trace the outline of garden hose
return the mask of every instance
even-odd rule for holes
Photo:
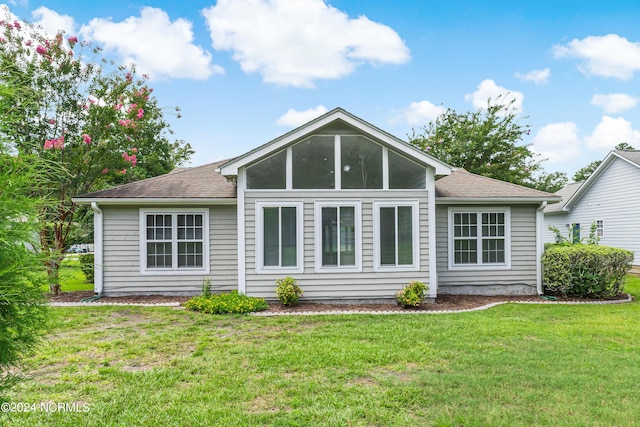
[[[97,301],[97,300],[102,298],[103,297],[100,293],[99,295],[94,295],[94,296],[81,299],[82,304],[83,303],[87,303]]]
[[[544,295],[539,295],[540,298],[545,300],[552,301],[556,301],[557,299],[556,297]]]

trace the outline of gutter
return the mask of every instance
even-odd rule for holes
[[[541,262],[542,255],[544,251],[544,210],[547,206],[547,201],[543,201],[536,210],[536,287],[539,295],[543,295],[543,274]]]
[[[96,202],[91,202],[91,208],[94,213],[94,293],[101,296],[103,291],[103,278],[104,274],[103,267],[103,213]]]

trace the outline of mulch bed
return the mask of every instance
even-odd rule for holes
[[[302,302],[298,305],[293,307],[286,307],[279,303],[270,302],[270,307],[266,312],[280,313],[342,311],[390,311],[394,312],[413,311],[442,311],[471,309],[497,302],[515,301],[536,302],[546,302],[538,296],[487,296],[465,295],[439,295],[434,304],[426,303],[417,308],[404,309],[394,304],[328,304],[308,302]],[[145,303],[152,304],[176,302],[182,304],[191,297],[185,296],[171,296],[153,295],[147,296],[139,295],[137,296],[107,297],[100,298],[97,303]],[[93,291],[80,291],[76,292],[64,292],[58,295],[48,295],[49,302],[79,302],[83,299],[94,296]],[[592,302],[598,300],[589,300],[556,296],[557,301],[574,302]],[[624,293],[610,300],[624,300],[629,296]]]

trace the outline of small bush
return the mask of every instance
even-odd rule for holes
[[[235,290],[229,293],[194,297],[185,302],[185,308],[195,311],[198,311],[209,314],[242,314],[265,310],[269,308],[268,304],[264,299],[260,298],[250,297],[239,293]]]
[[[86,278],[86,283],[94,283],[94,254],[80,254],[79,257],[80,267]]]
[[[212,280],[209,278],[205,278],[202,282],[201,292],[201,296],[206,297],[208,297],[212,295]]]
[[[296,280],[292,277],[286,277],[276,280],[276,288],[275,292],[277,297],[282,304],[286,306],[291,306],[296,304],[299,302],[299,298],[305,293],[302,290],[297,284]]]
[[[547,290],[567,296],[574,296],[588,298],[604,298],[617,295],[623,290],[626,273],[630,270],[634,257],[633,252],[613,247],[586,245],[573,245],[569,246],[554,246],[546,250],[542,258],[542,264],[544,272],[544,283]]]
[[[404,308],[411,307],[418,307],[425,297],[425,293],[428,288],[427,285],[422,282],[416,281],[412,281],[405,287],[401,290],[397,292],[396,297],[397,304]]]

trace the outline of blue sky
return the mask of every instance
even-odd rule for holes
[[[636,1],[547,1],[525,2],[503,1],[414,1],[310,0],[130,1],[112,0],[107,2],[11,0],[6,5],[12,14],[53,31],[57,28],[105,47],[107,54],[118,61],[135,61],[140,71],[150,74],[154,93],[163,107],[181,106],[182,118],[167,116],[177,138],[188,141],[196,151],[191,164],[198,165],[239,155],[334,107],[341,107],[402,139],[435,118],[446,106],[462,112],[486,105],[486,99],[508,91],[519,107],[520,121],[533,127],[526,141],[546,160],[543,164],[547,172],[562,171],[570,175],[593,160],[601,159],[617,144],[624,141],[640,149],[640,4]]]

